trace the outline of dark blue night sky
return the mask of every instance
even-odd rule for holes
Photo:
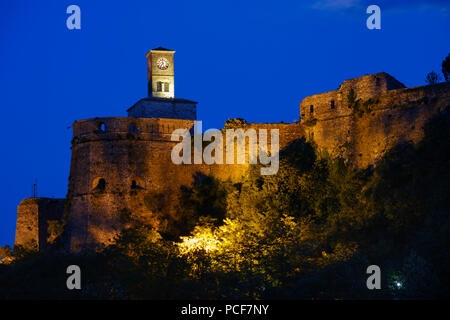
[[[100,116],[126,116],[126,109],[147,94],[146,54],[150,49],[161,46],[175,50],[175,97],[198,100],[198,118],[203,121],[203,128],[221,128],[227,118],[241,117],[250,122],[292,122],[298,119],[300,101],[306,96],[336,89],[344,79],[385,71],[408,86],[423,85],[426,74],[433,70],[441,72],[441,63],[450,51],[450,1],[377,1],[351,0],[329,1],[267,1],[263,0],[239,1],[188,1],[184,0],[146,1],[55,0],[51,1],[0,0],[0,82],[2,114],[1,130],[0,245],[14,243],[16,207],[22,199],[31,196],[31,184],[38,179],[38,196],[62,197],[66,195],[70,163],[71,124],[76,120]],[[381,30],[367,30],[366,25],[366,7],[371,4],[379,4],[382,14]],[[66,7],[76,3],[81,9],[81,30],[68,30],[66,26]]]

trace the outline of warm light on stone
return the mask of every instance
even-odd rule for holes
[[[95,118],[77,121],[73,125],[72,155],[67,198],[64,205],[64,199],[24,199],[18,207],[16,244],[25,244],[34,240],[40,249],[46,248],[46,220],[63,218],[63,206],[68,215],[66,246],[74,251],[87,247],[96,247],[112,243],[115,237],[128,223],[123,219],[131,214],[141,223],[152,226],[159,231],[165,231],[171,222],[177,221],[177,195],[182,185],[189,186],[195,173],[211,174],[218,179],[236,181],[246,174],[249,167],[248,161],[244,164],[174,164],[171,160],[171,151],[176,142],[170,140],[172,132],[178,128],[192,131],[196,114],[196,102],[184,99],[177,99],[174,95],[174,76],[173,51],[158,47],[148,53],[149,97],[142,99],[128,110],[129,117],[117,117]],[[338,90],[307,97],[300,104],[301,121],[296,123],[280,123],[242,124],[244,130],[254,129],[279,130],[279,149],[300,138],[313,139],[320,150],[326,150],[333,156],[342,156],[356,167],[365,167],[374,163],[392,146],[403,141],[419,141],[423,134],[422,127],[429,118],[449,104],[450,98],[449,83],[411,88],[407,88],[385,72],[344,81]],[[216,243],[203,239],[186,239],[185,245],[188,250],[201,245],[206,251],[215,249]],[[158,83],[168,83],[167,92],[164,86],[158,88]]]

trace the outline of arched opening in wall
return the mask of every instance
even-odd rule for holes
[[[331,109],[335,109],[335,101],[333,100],[332,99],[330,105]]]
[[[144,189],[144,184],[142,179],[138,177],[134,177],[131,182],[131,187],[130,185],[131,190],[140,190]]]
[[[101,133],[105,132],[106,128],[105,123],[101,122],[100,121],[97,125],[97,128],[95,132],[97,133]]]
[[[376,86],[380,86],[380,79],[377,77],[375,78],[376,82]]]
[[[310,105],[310,113],[313,113],[314,111],[314,106],[312,105]]]
[[[106,187],[106,181],[105,179],[101,177],[98,177],[94,179],[92,183],[92,191],[104,191]]]
[[[139,131],[138,127],[133,123],[131,123],[129,128],[129,132],[132,133],[138,133]]]

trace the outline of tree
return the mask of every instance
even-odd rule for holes
[[[450,81],[450,53],[442,63],[442,72],[446,81]]]
[[[217,225],[220,225],[225,217],[226,211],[226,199],[228,186],[227,183],[219,180],[210,175],[205,175],[198,172],[193,176],[194,180],[190,187],[184,186],[180,187],[178,212],[180,218],[177,224],[178,235],[186,235],[190,233],[198,222],[199,217],[210,217],[214,219]]]
[[[244,128],[248,124],[246,120],[242,118],[233,118],[235,119],[230,119],[226,120],[224,128],[227,129],[240,129]]]
[[[427,74],[425,82],[431,85],[439,83],[440,79],[441,81],[441,76],[437,73],[433,71],[431,71],[431,72]]]
[[[12,253],[11,249],[9,245],[5,245],[4,247],[0,246],[0,259],[6,258],[11,256],[12,254]]]

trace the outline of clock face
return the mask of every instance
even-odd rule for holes
[[[169,66],[169,61],[165,58],[159,58],[157,61],[157,67],[161,70],[166,70]]]

